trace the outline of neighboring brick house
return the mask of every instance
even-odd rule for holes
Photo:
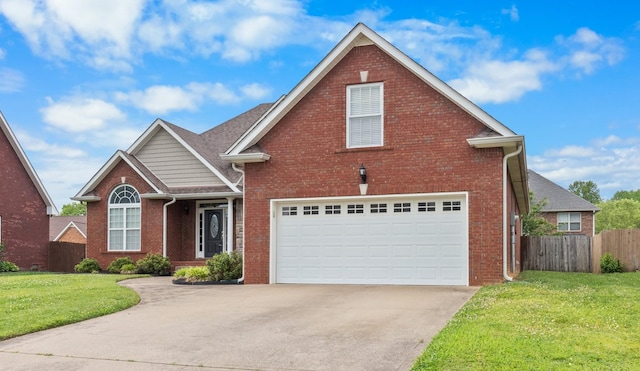
[[[539,174],[529,169],[529,188],[534,194],[534,202],[537,203],[544,199],[548,200],[546,204],[542,209],[540,216],[545,218],[548,222],[557,227],[558,232],[573,234],[582,234],[590,236],[595,236],[595,215],[600,209],[596,206]]]
[[[49,216],[57,213],[55,206],[4,117],[0,111],[0,242],[5,246],[3,259],[14,263],[22,269],[33,269],[46,270],[48,261],[49,227]]]
[[[50,241],[59,242],[65,242],[82,244],[86,244],[86,216],[52,216],[50,220]]]
[[[164,253],[176,264],[200,264],[215,251],[243,251],[245,283],[355,283],[445,285],[477,285],[499,282],[519,272],[520,227],[515,216],[528,212],[528,192],[524,140],[361,23],[356,26],[291,92],[273,104],[259,106],[199,136],[158,119],[127,151],[118,151],[73,199],[88,202],[88,228],[87,255],[105,264],[122,255],[137,256],[150,252]],[[225,242],[216,248],[206,247],[212,237]]]

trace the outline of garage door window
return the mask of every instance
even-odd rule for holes
[[[397,213],[411,212],[411,203],[394,203],[394,212]]]
[[[297,215],[297,207],[295,206],[284,206],[282,210],[282,215],[285,216],[293,216]]]
[[[418,212],[435,212],[436,210],[436,203],[434,202],[419,202],[418,205]]]
[[[459,201],[444,201],[443,204],[443,211],[460,211],[461,209],[461,202]]]
[[[363,214],[364,212],[364,205],[362,204],[349,204],[351,205],[347,205],[347,213],[350,214]]]
[[[319,215],[319,206],[303,206],[303,215]]]
[[[328,215],[341,214],[341,205],[326,205],[325,208],[325,214]]]
[[[378,204],[371,204],[370,207],[370,212],[374,214],[377,213],[386,213],[387,211],[387,204],[385,203],[382,203]]]

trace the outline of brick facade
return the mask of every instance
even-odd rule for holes
[[[582,211],[581,214],[581,231],[569,231],[563,232],[569,234],[581,234],[590,236],[594,236],[594,224],[595,214],[591,211]],[[545,213],[540,213],[540,216],[547,220],[548,222],[557,227],[558,221],[557,216],[558,212],[547,212]]]
[[[445,192],[469,192],[469,284],[477,285],[502,281],[502,149],[473,149],[465,140],[481,133],[486,127],[375,46],[361,46],[353,49],[257,143],[272,157],[265,163],[246,163],[245,194],[245,270],[247,283],[269,283],[270,199],[359,195],[358,167],[364,163],[368,176],[368,195]],[[348,85],[361,84],[360,71],[368,71],[368,82],[382,82],[384,86],[384,146],[374,148],[346,149],[346,89]]]
[[[49,217],[47,213],[47,206],[13,148],[4,134],[0,129],[0,182],[0,242],[5,246],[3,259],[14,263],[22,269],[35,269],[46,270],[48,262],[49,224]]]
[[[57,241],[62,242],[84,244],[86,243],[86,239],[78,229],[71,227],[66,230],[60,237]]]

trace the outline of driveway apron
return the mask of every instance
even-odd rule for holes
[[[173,285],[169,276],[128,280],[121,283],[141,294],[141,303],[129,309],[109,315],[0,342],[0,365],[11,370],[181,370],[202,369],[227,370],[408,370],[432,338],[478,289],[473,287],[340,285]]]

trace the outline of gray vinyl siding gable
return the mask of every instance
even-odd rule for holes
[[[165,130],[161,129],[134,155],[156,176],[169,187],[202,186],[213,186],[224,185],[224,182],[219,178],[208,168]]]

